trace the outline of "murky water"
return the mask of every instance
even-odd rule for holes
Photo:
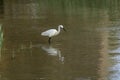
[[[101,2],[94,0],[58,0],[43,0],[45,1],[39,0],[0,0],[0,80],[120,80],[120,22],[120,11],[119,7],[120,2],[118,0],[112,1],[114,0],[101,0]],[[52,38],[52,42],[50,46],[48,43],[48,38],[40,35],[42,31],[46,30],[50,28],[56,28],[60,23],[66,28],[67,32],[61,31],[60,35]]]

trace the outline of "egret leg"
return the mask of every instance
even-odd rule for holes
[[[50,36],[48,40],[49,44],[51,43],[51,38]]]

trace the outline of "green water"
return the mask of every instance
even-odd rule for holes
[[[120,31],[120,5],[119,7],[120,1],[118,0],[0,0],[0,58],[0,80],[120,80],[120,70],[119,66],[120,58],[119,60],[120,52],[119,48],[120,46],[120,39],[119,35]],[[61,24],[66,28],[67,32],[61,31],[60,35],[53,37],[51,45],[48,44],[48,38],[40,35],[40,33],[50,28],[57,28]]]

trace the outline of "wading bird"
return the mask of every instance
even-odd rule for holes
[[[49,45],[51,42],[51,38],[54,36],[58,35],[60,32],[62,28],[65,32],[66,31],[64,27],[62,26],[64,25],[59,25],[58,28],[58,30],[54,29],[50,29],[45,31],[40,34],[43,36],[48,36],[50,38],[48,39]]]

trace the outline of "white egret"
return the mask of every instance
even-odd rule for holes
[[[50,29],[45,31],[40,34],[43,36],[48,36],[49,37],[48,41],[50,45],[51,42],[51,37],[55,36],[59,34],[62,28],[65,32],[66,31],[63,26],[64,25],[59,25],[58,28],[58,30],[54,29]]]

